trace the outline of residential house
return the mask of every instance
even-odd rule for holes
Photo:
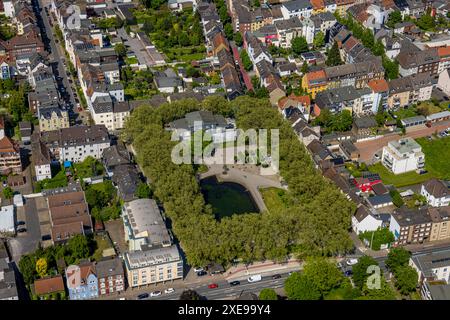
[[[388,105],[389,90],[389,86],[388,82],[384,79],[378,79],[376,80],[372,80],[368,82],[368,87],[373,90],[372,91],[372,95],[374,99],[372,104],[373,106],[372,111],[374,111],[373,113],[379,112],[378,111],[381,106],[382,110],[383,110],[387,109]]]
[[[302,79],[302,88],[306,90],[307,93],[311,95],[312,99],[315,99],[316,95],[320,92],[326,90],[328,85],[327,80],[327,76],[324,70],[318,70],[320,71],[316,71],[308,72]]]
[[[21,139],[21,141],[25,144],[29,144],[31,141],[32,130],[32,126],[30,121],[22,121],[20,122],[19,123],[19,128]]]
[[[107,148],[103,150],[102,161],[109,177],[112,177],[114,170],[117,166],[129,164],[131,163],[131,158],[129,153],[124,143],[119,141],[117,144]]]
[[[98,282],[99,296],[106,295],[118,292],[119,293],[125,290],[125,280],[124,271],[121,258],[115,257],[113,258],[100,260],[95,265]]]
[[[15,229],[15,209],[14,205],[5,205],[7,206],[2,206],[0,210],[0,235],[4,238],[13,236],[16,234]]]
[[[367,88],[357,89],[351,86],[345,86],[347,87],[334,88],[318,93],[315,100],[314,113],[316,116],[320,115],[321,110],[326,109],[330,110],[333,113],[338,113],[345,109],[357,114],[367,114],[367,109],[372,109],[372,101],[370,100],[371,90]]]
[[[55,189],[55,193],[47,195],[47,202],[49,210],[50,223],[51,227],[51,234],[53,243],[60,243],[65,241],[78,234],[86,235],[92,232],[92,220],[89,211],[84,192],[83,191],[63,190]]]
[[[432,207],[428,208],[428,213],[433,223],[432,226],[430,238],[430,241],[436,241],[445,240],[450,238],[450,229],[449,225],[450,209],[449,205],[444,207],[440,207],[434,208]]]
[[[81,162],[89,156],[91,156],[97,159],[101,159],[104,150],[110,146],[110,140],[108,132],[104,125],[95,125],[91,126],[75,126],[58,130],[44,132],[40,134],[40,139],[49,149],[53,159],[59,160],[61,162],[68,161],[77,162]]]
[[[421,189],[421,195],[426,198],[429,205],[433,207],[440,207],[449,206],[450,202],[450,191],[446,183],[440,180],[434,178],[422,184]]]
[[[339,149],[346,159],[353,161],[358,161],[360,157],[360,153],[351,140],[343,140],[339,145]]]
[[[7,175],[11,173],[20,174],[22,171],[22,165],[20,152],[20,148],[17,143],[5,135],[0,141],[0,174]]]
[[[117,188],[119,196],[125,201],[130,201],[136,198],[135,194],[139,183],[141,181],[138,170],[137,170],[136,166],[129,164],[124,164],[120,165],[116,165],[112,171],[112,181]]]
[[[360,205],[352,217],[352,229],[357,235],[368,231],[375,231],[383,226],[383,222],[378,215],[377,211],[373,209],[370,209],[364,205]]]
[[[428,72],[409,76],[391,80],[389,83],[389,88],[388,107],[392,109],[396,109],[408,106],[408,105],[415,104],[421,101],[426,101],[430,99],[433,86],[435,82]]]
[[[41,279],[35,280],[34,285],[34,294],[39,298],[43,300],[48,300],[53,298],[54,300],[65,299],[66,293],[63,278],[60,274],[55,276],[49,276]]]
[[[15,272],[13,268],[10,264],[6,252],[6,250],[2,248],[4,246],[0,243],[0,300],[18,300],[18,293],[17,289]]]
[[[450,286],[449,282],[450,272],[450,250],[441,250],[441,251],[417,254],[411,257],[408,264],[417,271],[419,278],[419,284],[421,284],[421,295],[424,300],[450,300]]]
[[[70,300],[85,300],[97,298],[99,294],[98,283],[98,279],[96,273],[95,265],[93,262],[89,262],[83,261],[79,265],[75,266],[69,266],[66,270],[66,282],[69,293]]]
[[[271,64],[273,64],[273,60],[265,44],[258,40],[255,36],[248,32],[244,33],[244,45],[248,53],[249,57],[252,62],[254,66],[263,60],[265,60]]]
[[[364,172],[361,177],[357,177],[352,179],[351,182],[362,192],[368,192],[372,191],[372,186],[380,183],[381,179],[379,175],[377,174],[372,173],[368,172]],[[346,142],[344,141],[350,141],[345,139],[342,143]]]
[[[277,37],[279,46],[283,48],[290,48],[292,39],[297,37],[302,36],[303,25],[298,17],[294,17],[286,19],[280,20],[273,22],[276,29]]]
[[[406,138],[396,141],[390,141],[387,146],[383,147],[382,159],[382,163],[384,166],[395,174],[403,173],[420,169],[424,167],[425,156],[420,145],[411,138]]]
[[[353,127],[352,129],[355,134],[356,135],[365,136],[369,136],[374,135],[374,129],[378,126],[373,116],[367,116],[363,117],[355,118],[353,122]]]
[[[33,141],[32,146],[34,165],[35,175],[37,181],[41,181],[45,179],[52,179],[52,174],[51,167],[52,161],[51,157],[50,152],[46,145],[37,138]]]
[[[316,167],[320,166],[323,161],[327,160],[331,160],[333,157],[331,153],[328,149],[327,147],[317,140],[313,140],[312,142],[308,144],[307,148],[311,155],[314,162],[315,162],[316,166]]]
[[[450,45],[449,45],[442,47],[438,47],[437,50],[440,61],[439,60],[438,74],[442,74],[440,73],[450,68]]]

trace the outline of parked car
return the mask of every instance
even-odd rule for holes
[[[20,226],[21,225],[25,225],[25,221],[17,221],[17,225]]]
[[[356,264],[358,263],[358,259],[354,258],[350,259],[348,259],[346,263],[347,263],[347,265],[351,266]]]
[[[218,284],[214,283],[210,284],[209,283],[208,288],[211,289],[218,288]]]
[[[281,275],[280,274],[276,274],[272,276],[272,279],[280,279],[281,277]]]
[[[235,286],[240,285],[240,281],[236,280],[234,281],[233,281],[229,283],[231,287],[232,286]]]
[[[203,270],[204,271],[201,271],[197,272],[197,276],[203,276],[207,274],[207,272]]]
[[[144,294],[139,294],[137,297],[138,300],[146,299],[150,296],[149,295],[148,293],[142,293]]]
[[[352,275],[353,275],[353,274],[352,270],[346,270],[344,273],[344,275],[348,277]]]
[[[175,289],[173,288],[169,288],[165,289],[164,293],[166,294],[170,294],[175,292]]]
[[[201,271],[203,271],[205,270],[201,267],[195,267],[193,268],[195,273],[196,271],[197,273]]]
[[[23,233],[27,231],[27,229],[25,228],[19,228],[17,231],[17,233]]]
[[[150,296],[152,297],[156,297],[161,295],[163,293],[160,291],[153,291],[155,292],[151,292]]]
[[[250,277],[246,280],[249,282],[257,282],[262,280],[262,276],[260,275],[255,275]]]

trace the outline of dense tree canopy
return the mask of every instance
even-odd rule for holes
[[[335,66],[343,64],[343,62],[341,59],[339,50],[337,42],[335,41],[332,46],[328,53],[326,64],[328,66]]]
[[[157,107],[143,106],[136,109],[126,123],[122,138],[133,145],[137,153],[137,160],[146,175],[152,183],[153,194],[164,206],[166,214],[171,220],[174,233],[180,241],[189,263],[193,265],[204,265],[211,261],[226,263],[236,258],[240,258],[246,262],[265,259],[283,260],[291,253],[301,256],[342,254],[353,247],[348,232],[351,216],[355,208],[332,183],[325,179],[314,169],[310,156],[301,144],[289,124],[267,101],[248,97],[240,97],[230,102],[221,97],[211,96],[201,102],[191,99],[180,100]],[[171,159],[171,151],[176,142],[170,141],[170,134],[164,129],[164,125],[194,110],[207,110],[226,116],[235,116],[237,123],[237,127],[242,129],[255,128],[280,128],[280,174],[290,187],[287,196],[294,205],[279,212],[265,212],[258,214],[235,215],[216,221],[210,206],[205,205],[205,200],[200,192],[193,165],[175,165]]]
[[[308,44],[305,38],[300,36],[301,37],[296,37],[292,39],[291,44],[292,49],[294,53],[299,54],[306,52],[310,49],[308,49]]]
[[[378,266],[378,264],[372,257],[368,256],[363,256],[358,259],[358,263],[352,267],[353,275],[353,280],[355,284],[358,288],[362,289],[365,284],[367,279],[371,274],[372,273],[368,272],[370,266],[375,265],[373,266]]]
[[[289,300],[318,300],[321,298],[321,294],[317,288],[314,284],[309,278],[302,274],[297,272],[292,273],[286,281],[284,289]]]
[[[259,299],[262,300],[278,300],[278,297],[274,289],[268,288],[263,288],[259,294]]]
[[[411,253],[402,247],[396,247],[398,248],[393,248],[389,251],[387,261],[386,259],[386,264],[391,271],[393,271],[399,267],[407,265],[411,256]]]

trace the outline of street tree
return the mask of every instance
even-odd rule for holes
[[[179,300],[202,300],[202,296],[200,295],[194,290],[189,289],[182,292],[179,298]]]
[[[396,247],[398,248],[393,248],[389,251],[387,261],[386,259],[386,264],[391,271],[395,271],[399,267],[407,265],[411,256],[411,253],[402,247]]]
[[[358,263],[354,265],[352,269],[353,273],[353,277],[352,278],[355,284],[358,288],[362,289],[367,279],[371,274],[369,271],[369,267],[372,266],[378,266],[378,264],[372,257],[368,256],[363,256],[358,259]]]
[[[312,281],[311,281],[304,275],[297,272],[293,272],[286,280],[284,289],[289,300],[318,300],[322,297],[319,291]]]
[[[396,268],[395,275],[395,284],[401,294],[406,295],[416,290],[416,287],[418,283],[418,275],[415,269],[408,265],[404,265]]]
[[[263,289],[262,289],[259,295],[259,299],[262,300],[278,300],[278,297],[274,289],[270,288],[265,288]]]

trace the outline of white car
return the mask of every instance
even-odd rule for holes
[[[260,275],[254,275],[250,277],[246,280],[251,283],[253,282],[257,282],[262,280],[262,276]]]
[[[150,297],[156,297],[161,295],[163,293],[160,291],[155,291],[151,293],[150,292]]]
[[[201,267],[195,267],[193,268],[195,273],[202,271],[203,271],[205,270]]]
[[[166,289],[165,289],[164,293],[166,294],[170,294],[175,292],[174,288],[168,288]]]
[[[358,263],[358,259],[357,259],[354,258],[350,259],[346,261],[347,265],[351,266],[354,265]]]

